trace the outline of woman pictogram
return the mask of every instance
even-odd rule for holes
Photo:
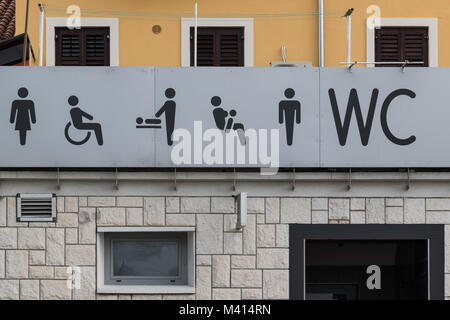
[[[12,102],[10,121],[11,125],[15,123],[15,130],[19,131],[20,139],[20,143],[22,146],[26,144],[26,139],[27,131],[31,131],[31,123],[36,124],[36,119],[34,103],[32,100],[24,100],[28,95],[28,90],[25,88],[20,88],[18,91],[18,95],[22,100],[16,100]]]

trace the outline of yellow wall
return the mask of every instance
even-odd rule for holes
[[[49,7],[46,17],[68,17],[64,12],[54,10],[58,8],[62,9],[73,4],[79,5],[82,10],[96,10],[122,12],[121,14],[108,14],[104,12],[96,14],[81,14],[85,17],[119,17],[120,66],[179,66],[181,62],[181,28],[180,17],[193,17],[194,0],[76,0],[30,0],[29,35],[36,54],[38,50],[39,20],[38,3],[43,2]],[[288,61],[312,61],[314,66],[318,64],[317,0],[198,0],[200,17],[254,17],[254,66],[268,66],[271,61],[281,61],[281,46],[286,44]],[[368,16],[366,9],[375,3],[381,8],[381,16],[401,18],[437,17],[439,22],[439,67],[450,67],[449,49],[450,43],[446,36],[450,29],[450,6],[448,0],[377,0],[325,0],[325,66],[339,66],[339,62],[344,61],[346,57],[346,20],[340,17],[351,7],[355,8],[352,21],[352,60],[366,61],[366,20]],[[17,34],[22,33],[24,29],[26,0],[17,0]],[[151,30],[154,24],[162,25],[162,32],[156,36]],[[280,17],[266,17],[267,14],[295,14],[298,16]],[[145,18],[125,14],[125,12],[149,13]],[[158,18],[149,14],[159,14]]]

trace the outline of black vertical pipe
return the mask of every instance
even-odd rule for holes
[[[26,66],[27,47],[28,45],[28,24],[29,6],[29,0],[27,0],[26,11],[25,28],[24,35],[24,39],[23,58],[23,66]]]

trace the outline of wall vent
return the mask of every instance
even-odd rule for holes
[[[56,195],[52,194],[17,194],[17,222],[56,222]]]

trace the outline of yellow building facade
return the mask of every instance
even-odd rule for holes
[[[194,16],[194,0],[157,0],[151,1],[133,0],[129,1],[109,0],[88,1],[46,0],[45,20],[44,65],[52,65],[54,61],[46,61],[50,57],[47,52],[54,49],[49,44],[48,33],[54,18],[70,18],[76,11],[66,11],[74,4],[79,6],[83,26],[89,26],[100,21],[112,21],[118,33],[111,33],[112,53],[112,65],[129,66],[179,66],[186,65],[186,49],[183,43],[189,35],[183,34],[183,21],[190,25]],[[246,29],[245,66],[270,67],[270,62],[282,60],[281,47],[286,46],[286,57],[288,61],[311,62],[313,66],[318,66],[318,44],[318,0],[281,0],[276,2],[265,0],[198,0],[199,25],[243,25]],[[387,0],[372,1],[366,0],[324,0],[324,27],[325,67],[338,67],[346,58],[346,19],[342,17],[350,7],[355,9],[352,15],[352,60],[363,61],[373,61],[373,32],[367,24],[368,19],[376,17],[381,25],[402,26],[425,26],[430,28],[430,66],[446,67],[450,65],[450,60],[447,56],[450,49],[450,43],[446,38],[446,30],[450,30],[450,12],[445,10],[446,0],[433,0],[433,6],[422,0],[395,1]],[[39,0],[31,0],[29,15],[29,34],[32,45],[36,50],[39,46]],[[25,26],[26,0],[18,0],[16,6],[17,27],[16,34],[23,33]],[[152,28],[156,25],[161,27],[160,33],[153,33]],[[117,40],[117,47],[113,45]]]
[[[16,0],[16,37],[0,42],[0,149],[0,300],[364,300],[450,300],[450,148],[448,92],[450,42],[446,38],[450,14],[449,0],[221,0],[197,0],[199,20],[193,19],[196,0]],[[202,65],[241,66],[249,68],[178,68],[192,66],[195,57],[193,29],[196,22],[211,45],[199,44]],[[36,59],[23,59],[24,33],[28,34]],[[346,69],[349,24],[351,29],[351,58],[362,68]],[[320,39],[324,40],[324,68],[315,68],[321,65]],[[280,63],[308,68],[269,68]],[[429,68],[410,68],[409,61]],[[79,66],[117,66],[88,69]],[[166,308],[169,316],[179,308]],[[16,66],[28,64],[49,68]]]

